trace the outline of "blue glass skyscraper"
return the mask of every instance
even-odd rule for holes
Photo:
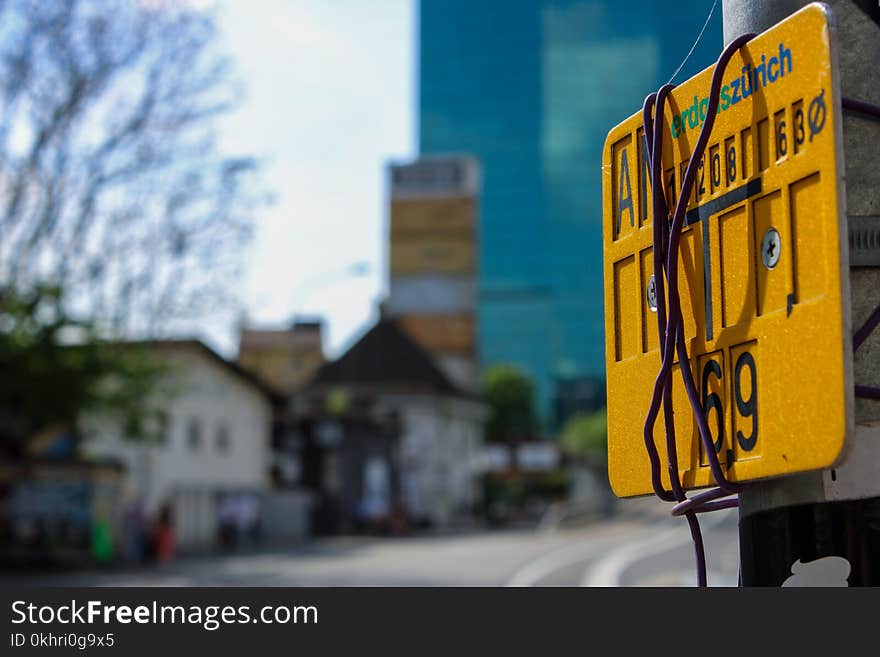
[[[608,130],[641,107],[644,97],[667,80],[683,60],[704,22],[712,1],[667,3],[645,0],[420,0],[419,31],[419,142],[421,154],[470,153],[481,159],[483,175],[480,227],[479,294],[477,309],[479,355],[482,366],[500,362],[518,364],[533,380],[545,426],[554,426],[553,402],[562,382],[580,377],[604,378],[604,339],[601,216],[601,152]],[[686,79],[713,62],[721,48],[720,7],[677,81]]]

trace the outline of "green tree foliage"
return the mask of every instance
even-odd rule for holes
[[[115,416],[130,438],[148,439],[153,437],[152,428],[160,425],[160,418],[145,403],[157,381],[167,370],[137,346],[100,341],[87,323],[71,320],[63,310],[60,291],[55,287],[40,286],[26,294],[17,294],[7,289],[0,291],[0,437],[0,452],[19,454],[28,439],[38,432],[53,427],[73,428],[77,417],[81,411],[96,411]]]
[[[267,199],[255,176],[259,168],[251,154],[226,152],[218,142],[219,122],[243,98],[226,57],[219,50],[214,12],[195,3],[136,0],[0,0],[0,431],[0,448],[20,449],[29,436],[56,426],[72,428],[77,413],[92,409],[118,415],[130,437],[147,437],[157,425],[145,406],[161,369],[145,350],[121,344],[124,340],[144,340],[201,328],[208,316],[216,323],[235,311],[231,292],[238,277],[251,227],[251,211]]]
[[[578,413],[568,420],[562,430],[560,438],[560,445],[564,452],[589,463],[600,464],[607,460],[607,414],[605,409],[592,413]]]
[[[491,413],[486,432],[487,440],[493,442],[513,442],[527,438],[536,430],[537,424],[534,408],[534,396],[532,384],[528,376],[514,366],[501,364],[488,368],[483,377],[482,394],[490,406]]]

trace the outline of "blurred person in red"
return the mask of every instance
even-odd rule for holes
[[[153,554],[157,563],[164,563],[170,561],[174,555],[174,548],[175,540],[171,508],[167,503],[160,508],[152,533]]]

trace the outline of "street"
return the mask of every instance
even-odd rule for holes
[[[233,555],[183,558],[161,568],[29,575],[4,573],[3,582],[12,584],[123,586],[693,586],[695,579],[693,548],[685,519],[666,516],[669,507],[653,499],[625,501],[614,519],[573,528],[477,531],[447,535],[426,535],[403,538],[341,537],[317,540],[293,549]],[[710,586],[736,586],[738,569],[737,514],[735,510],[712,513],[702,517]]]

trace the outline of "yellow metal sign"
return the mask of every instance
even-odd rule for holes
[[[729,480],[741,482],[832,466],[839,457],[852,421],[853,400],[846,240],[842,209],[840,100],[828,7],[814,3],[749,42],[732,57],[725,73],[715,124],[697,173],[681,236],[679,278],[685,336],[693,373],[716,450]],[[657,318],[650,301],[653,244],[651,191],[641,111],[610,131],[603,152],[603,211],[609,476],[616,495],[629,496],[652,493],[650,465],[643,439],[643,426],[660,364]],[[663,178],[668,206],[673,207],[680,193],[683,175],[705,118],[713,66],[675,88],[663,116]],[[679,473],[686,489],[714,484],[676,361],[673,370],[673,401]],[[666,443],[662,416],[655,426],[654,441],[665,463]],[[670,487],[669,475],[663,467],[663,486]]]

